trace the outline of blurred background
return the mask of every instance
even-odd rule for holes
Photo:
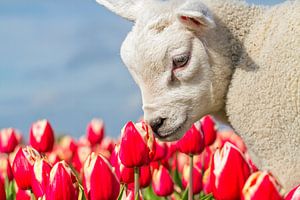
[[[67,133],[77,138],[84,133],[87,123],[94,117],[102,118],[106,126],[106,134],[112,137],[118,137],[123,126],[127,121],[139,119],[142,114],[140,93],[121,60],[119,53],[119,49],[127,33],[131,28],[132,24],[102,7],[92,0],[0,0],[0,128],[13,127],[18,129],[27,137],[31,123],[39,119],[47,118],[57,133]],[[250,3],[266,5],[271,5],[281,2],[281,0],[246,0]]]

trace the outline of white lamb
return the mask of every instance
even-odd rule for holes
[[[271,170],[287,190],[300,183],[300,6],[300,1],[290,1],[271,7],[251,6],[242,1],[226,0],[172,0],[168,1],[148,0],[98,0],[99,3],[123,17],[135,22],[133,28],[121,46],[121,57],[141,90],[143,101],[144,116],[156,133],[158,137],[164,140],[177,140],[197,120],[208,113],[228,121],[235,131],[241,135],[257,160],[256,161],[260,168]]]

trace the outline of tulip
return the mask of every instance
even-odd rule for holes
[[[47,152],[52,150],[54,142],[54,133],[52,128],[49,122],[48,121],[44,119],[45,120],[40,120],[32,124],[30,131],[30,135],[29,142],[30,140],[30,145],[40,152]]]
[[[116,145],[114,150],[112,153],[110,160],[110,162],[115,170],[115,172],[118,178],[120,183],[123,183],[128,184],[134,182],[134,169],[132,168],[128,168],[124,166],[121,162],[120,158],[119,157],[119,152],[120,146],[118,145]]]
[[[5,154],[0,154],[0,179],[1,179],[5,180],[6,176],[10,182],[13,178],[13,176],[11,166],[7,155]]]
[[[16,197],[15,200],[31,200],[31,194],[30,190],[27,190],[17,189],[16,193]]]
[[[168,196],[173,193],[174,189],[174,184],[172,179],[168,171],[165,167],[161,165],[157,170],[156,168],[153,172],[152,179],[152,188],[156,195],[161,196]]]
[[[165,142],[157,141],[156,140],[155,155],[153,159],[155,161],[161,160],[162,159],[166,156],[167,152],[167,146]]]
[[[119,183],[115,174],[113,171],[111,166],[106,158],[99,154],[100,155],[93,154],[89,155],[84,165],[83,171],[84,177],[83,183],[86,197],[89,200],[94,200],[98,199],[107,200],[112,200],[117,198],[119,193],[120,187]],[[101,185],[101,187],[98,186]]]
[[[46,154],[48,160],[51,165],[55,165],[57,162],[61,161],[56,151],[52,151]]]
[[[72,159],[74,155],[77,150],[77,145],[73,138],[69,136],[63,136],[59,141],[58,145],[56,146],[55,146],[54,150],[58,156],[61,160],[65,160],[67,163],[71,162]]]
[[[115,145],[115,143],[113,139],[107,137],[103,138],[103,139],[100,146],[101,146],[101,148],[106,150],[110,152],[111,153],[113,152]]]
[[[123,193],[122,200],[136,200],[137,198],[135,198],[134,193],[134,191],[132,190],[127,190],[127,191]],[[143,200],[141,193],[139,191],[138,198],[138,200]]]
[[[193,175],[192,189],[193,195],[196,194],[200,193],[200,192],[202,189],[202,175],[201,168],[200,170],[197,166],[193,166],[192,171],[193,172],[192,177]],[[190,164],[185,164],[183,168],[182,179],[182,185],[185,189],[188,186],[190,178]],[[190,191],[190,187],[189,185],[189,189]]]
[[[286,195],[285,200],[300,200],[300,185],[297,186],[293,189]]]
[[[35,161],[41,159],[40,155],[39,154],[34,148],[27,146],[28,147],[20,148],[18,151],[14,159],[12,166],[12,171],[17,184],[19,188],[25,190],[30,188],[31,186],[31,172]]]
[[[213,145],[212,145],[214,149],[218,149],[222,148],[225,143],[228,142],[232,143],[233,144],[244,153],[247,151],[247,148],[245,144],[241,138],[231,130],[222,130],[217,133],[217,136],[215,141]]]
[[[212,188],[210,180],[210,168],[209,168],[207,169],[206,169],[203,175],[202,184],[204,193],[207,194],[211,193],[212,191],[211,186]]]
[[[18,144],[18,140],[16,136],[15,130],[12,128],[6,128],[8,129],[4,129],[0,130],[0,152],[5,153],[9,153],[13,152],[15,148]]]
[[[242,191],[242,195],[241,199],[244,200],[261,200],[268,199],[277,200],[281,200],[283,199],[280,194],[279,192],[280,188],[279,184],[277,183],[274,177],[266,172],[257,171],[250,176],[246,182]]]
[[[79,172],[80,172],[85,161],[90,153],[92,152],[91,147],[87,146],[79,146],[76,150],[76,151],[73,158],[72,163],[75,169]]]
[[[94,119],[88,124],[87,128],[86,133],[88,139],[92,145],[99,144],[100,144],[104,136],[104,124],[102,120],[98,119]]]
[[[76,200],[77,198],[77,193],[76,188],[73,183],[75,182],[75,177],[71,169],[66,163],[65,161],[60,161],[54,165],[50,172],[49,180],[49,184],[46,190],[45,197],[46,200]]]
[[[192,125],[192,126],[177,143],[179,151],[186,154],[190,155],[194,155],[199,154],[203,151],[204,147],[204,138],[203,134],[201,130],[197,128],[195,124]]]
[[[145,165],[143,166],[137,169],[139,169],[139,177],[138,181],[140,189],[141,188],[145,188],[149,186],[151,182],[152,177],[151,170],[149,165]],[[129,185],[128,183],[128,189],[134,189],[134,183],[130,183]]]
[[[34,193],[36,197],[42,197],[44,194],[48,185],[49,181],[49,177],[51,169],[51,167],[49,163],[44,159],[39,159],[41,160],[37,160],[34,164],[32,172],[32,178],[31,182],[33,193]]]
[[[204,140],[205,146],[206,146],[212,145],[216,138],[216,134],[217,128],[215,123],[211,116],[207,115],[201,119],[201,129],[203,132],[204,136]]]
[[[155,154],[155,141],[152,129],[145,122],[141,122],[136,124],[131,123],[133,122],[128,122],[122,130],[121,137],[120,150],[119,155],[122,163],[127,167],[138,167],[143,165],[147,165],[153,158]]]
[[[251,172],[250,168],[243,155],[241,151],[237,147],[230,143],[226,142],[222,149],[216,151],[213,157],[211,167],[210,175],[211,179],[210,180],[213,194],[216,199],[239,199],[241,194],[242,189],[245,183]]]
[[[4,181],[1,177],[0,180],[0,200],[6,200],[6,196],[5,189]]]

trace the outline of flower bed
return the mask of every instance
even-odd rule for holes
[[[243,140],[231,130],[218,130],[211,116],[207,116],[193,125],[178,142],[162,142],[155,139],[151,127],[142,121],[138,123],[128,122],[122,130],[120,139],[116,140],[105,137],[103,120],[95,119],[88,124],[86,134],[77,141],[69,136],[62,136],[55,139],[54,131],[50,124],[47,120],[41,120],[32,124],[30,131],[28,145],[22,143],[22,135],[16,130],[12,128],[0,130],[0,199],[17,199],[21,200],[32,199],[60,200],[69,199],[101,199],[105,200],[124,199],[143,199],[148,200],[171,199],[218,199],[222,200],[247,199],[257,200],[266,199],[278,200],[277,199],[300,200],[300,185],[288,193],[285,193],[276,179],[271,173],[259,170],[252,161]]]

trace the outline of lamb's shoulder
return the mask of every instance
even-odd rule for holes
[[[241,66],[236,69],[233,75],[227,96],[227,103],[226,107],[230,122],[235,129],[240,133],[254,153],[262,160],[262,165],[266,168],[273,170],[274,174],[280,178],[284,185],[288,188],[297,183],[296,181],[300,179],[300,174],[299,170],[300,166],[300,149],[299,145],[300,141],[299,131],[300,127],[300,58],[299,54],[300,50],[300,14],[299,3],[295,2],[287,2],[282,4],[268,9],[252,27],[244,42],[245,54],[240,63]]]

